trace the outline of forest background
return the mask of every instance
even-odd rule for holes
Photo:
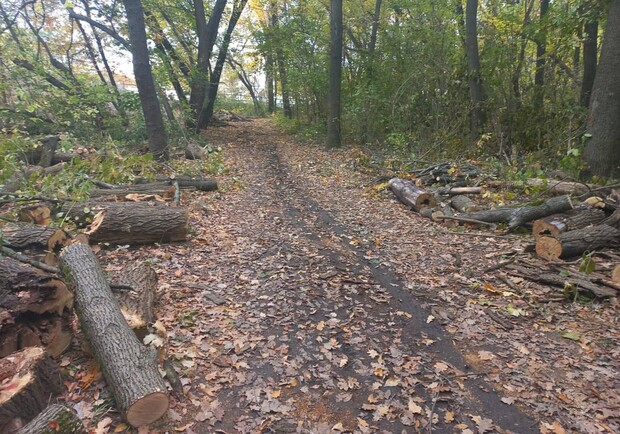
[[[620,178],[620,1],[511,0],[507,1],[355,0],[226,0],[142,1],[78,0],[74,2],[43,0],[3,0],[0,4],[0,79],[1,179],[7,179],[20,163],[19,153],[47,134],[61,134],[63,147],[82,145],[105,151],[101,154],[133,152],[148,140],[150,153],[144,158],[167,159],[172,149],[196,138],[199,131],[208,127],[215,109],[224,108],[257,115],[274,114],[282,126],[325,142],[328,120],[338,120],[337,138],[327,144],[356,146],[400,169],[448,158],[483,158],[518,176],[542,175],[545,169],[559,168],[570,177]],[[127,91],[135,83],[113,66],[120,59],[132,59],[137,92]],[[338,89],[330,87],[330,52],[339,64]],[[329,94],[341,105],[334,116],[328,104]],[[231,97],[240,87],[248,97],[241,99]]]

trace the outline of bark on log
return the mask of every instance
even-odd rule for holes
[[[584,251],[591,251],[607,247],[611,247],[620,244],[620,230],[614,228],[606,225],[598,225],[584,228],[560,234],[556,237],[544,236],[539,238],[536,243],[536,252],[539,256],[549,260],[556,260],[560,258],[568,258],[581,255]]]
[[[444,188],[438,188],[435,192],[436,194],[453,196],[471,194],[480,194],[484,191],[482,187],[446,187]]]
[[[459,212],[463,213],[467,213],[480,210],[480,206],[477,204],[467,196],[463,195],[454,195],[450,200],[451,206]]]
[[[44,273],[32,266],[4,256],[0,258],[0,356],[4,356],[27,346],[44,346],[52,357],[56,357],[66,350],[71,342],[72,335],[70,327],[70,318],[62,313],[71,309],[73,302],[73,296],[62,281],[54,276]]]
[[[578,207],[566,214],[557,214],[533,221],[532,233],[537,240],[541,236],[551,235],[555,236],[568,231],[579,229],[592,225],[601,223],[606,217],[605,212],[601,209],[589,207]]]
[[[417,212],[424,208],[434,208],[437,204],[435,197],[431,194],[416,186],[412,183],[398,178],[394,178],[389,181],[390,188],[401,202],[410,207]]]
[[[172,200],[176,192],[176,188],[168,183],[156,182],[154,183],[136,184],[134,185],[110,189],[94,189],[90,191],[90,197],[95,198],[105,196],[114,196],[120,199],[134,200],[139,199],[141,195],[154,196],[159,196],[164,200]]]
[[[55,404],[48,407],[29,423],[20,430],[18,434],[81,434],[85,432],[82,421],[78,417],[77,413],[73,410],[61,404]]]
[[[531,178],[525,181],[491,181],[487,182],[488,186],[506,189],[524,189],[528,187],[539,187],[544,189],[546,193],[553,195],[582,195],[588,193],[591,189],[597,187],[594,185],[585,184],[581,183],[550,179]]]
[[[171,177],[163,176],[156,176],[155,179],[158,182],[162,182],[171,185],[176,181],[181,189],[189,189],[194,188],[200,191],[214,191],[218,189],[217,180],[199,177],[194,177],[186,175],[175,175]],[[144,179],[139,179],[136,183],[136,185],[149,182]]]
[[[206,154],[205,150],[201,147],[194,143],[188,143],[188,144],[185,149],[185,158],[191,160],[203,160],[206,155]]]
[[[67,235],[61,228],[48,227],[22,223],[6,223],[0,230],[2,233],[2,238],[5,245],[17,249],[22,249],[32,247],[42,248],[51,251],[62,246],[67,239]]]
[[[602,224],[613,227],[617,229],[620,229],[620,209],[616,209],[608,218],[604,219],[601,223]]]
[[[56,135],[57,136],[49,136],[41,140],[42,144],[41,149],[41,156],[38,164],[43,167],[48,167],[52,165],[53,158],[55,154],[58,144],[60,140],[60,137]]]
[[[154,269],[147,265],[141,263],[126,268],[114,276],[113,281],[119,284],[132,286],[132,290],[113,290],[117,300],[119,301],[121,312],[136,335],[141,340],[145,337],[148,332],[148,326],[155,320],[154,309],[155,298],[158,284],[158,278]]]
[[[72,307],[73,297],[63,281],[56,277],[45,273],[32,266],[5,256],[0,256],[0,307],[14,315],[19,313],[30,312],[38,314],[49,312],[55,312],[59,315],[63,313],[64,309]]]
[[[615,289],[599,285],[589,280],[587,276],[580,276],[574,275],[567,277],[563,277],[557,272],[542,272],[533,268],[514,265],[508,265],[507,268],[517,271],[519,276],[531,281],[537,282],[543,284],[556,286],[562,288],[566,288],[567,284],[575,286],[580,292],[584,292],[592,296],[604,298],[617,296],[617,292]]]
[[[468,212],[461,215],[461,217],[485,222],[489,223],[493,223],[508,222],[511,216],[518,207],[500,207],[495,209],[476,211]]]
[[[75,283],[75,292],[77,311],[81,326],[101,367],[102,371],[120,412],[132,426],[141,426],[155,421],[164,415],[169,405],[169,397],[163,380],[159,373],[155,352],[142,344],[128,326],[121,313],[118,303],[111,291],[105,275],[90,247],[82,244],[74,244],[65,248],[60,255],[61,263]]]
[[[508,222],[508,226],[513,229],[524,224],[550,215],[567,211],[574,208],[569,196],[560,196],[558,197],[553,197],[547,200],[542,205],[520,207],[513,212]]]
[[[186,207],[151,206],[139,203],[127,203],[121,206],[106,207],[95,215],[85,234],[89,235],[90,242],[95,243],[105,242],[110,243],[137,244],[158,243],[181,241],[186,240],[189,220],[189,213]]]
[[[30,347],[1,359],[0,360],[0,409],[0,428],[14,418],[19,418],[24,422],[30,421],[46,408],[50,399],[64,390],[64,386],[57,365],[41,347]]]

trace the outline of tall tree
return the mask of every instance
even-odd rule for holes
[[[547,41],[546,18],[549,7],[549,0],[541,0],[540,5],[539,26],[539,30],[536,42],[536,59],[535,82],[535,105],[537,112],[541,112],[543,108],[544,94],[545,76],[546,50]]]
[[[483,89],[480,61],[479,56],[477,19],[478,13],[478,0],[467,0],[465,13],[466,49],[468,81],[472,106],[471,121],[471,141],[476,143],[480,136],[485,120],[485,112],[484,107],[485,97]]]
[[[343,32],[343,0],[330,0],[330,43],[329,66],[328,113],[327,128],[327,147],[341,147],[341,88],[342,66]]]
[[[601,52],[600,60],[594,81],[590,102],[590,107],[588,119],[588,131],[591,136],[585,147],[584,156],[590,167],[592,174],[607,177],[620,177],[620,0],[612,0],[609,10]]]
[[[584,26],[583,55],[583,73],[581,90],[580,95],[580,102],[585,107],[589,107],[590,98],[595,77],[598,57],[598,21],[597,17],[589,17]],[[593,11],[587,11],[591,13]]]
[[[147,44],[143,8],[140,0],[123,0],[127,21],[134,74],[145,122],[150,151],[157,160],[165,160],[169,158],[168,147],[168,139],[164,124],[149,60],[149,56]]]

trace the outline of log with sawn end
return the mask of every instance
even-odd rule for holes
[[[437,204],[435,197],[431,194],[416,186],[411,182],[403,180],[399,178],[394,178],[389,181],[389,187],[401,202],[410,207],[417,212],[424,208],[434,208]]]
[[[82,330],[87,338],[113,395],[119,411],[130,424],[136,427],[151,423],[162,417],[168,409],[169,396],[157,365],[157,357],[154,350],[143,345],[127,324],[96,257],[88,245],[74,244],[64,248],[60,255],[61,266],[67,273],[67,278],[74,282],[77,311]]]
[[[604,211],[600,209],[586,206],[581,206],[568,211],[566,214],[556,214],[535,220],[532,226],[532,233],[537,240],[541,236],[550,235],[555,236],[568,231],[579,229],[592,225],[600,223],[605,219],[606,215]]]
[[[0,228],[2,235],[3,244],[16,249],[23,249],[31,247],[42,248],[51,251],[62,246],[67,239],[67,234],[61,228],[50,227],[24,223],[8,223]]]
[[[554,260],[574,257],[580,255],[586,251],[592,251],[608,247],[613,247],[620,244],[620,230],[613,227],[601,224],[602,225],[592,226],[568,232],[562,233],[555,237],[549,236],[542,236],[536,242],[536,253],[541,257],[550,260]]]

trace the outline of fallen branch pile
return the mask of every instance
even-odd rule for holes
[[[620,247],[620,194],[611,187],[599,188],[595,186],[576,182],[545,180],[530,180],[520,183],[510,183],[495,181],[479,181],[472,185],[473,180],[481,173],[468,165],[459,171],[447,162],[427,168],[410,172],[415,176],[415,180],[391,179],[388,184],[391,190],[400,201],[421,215],[450,227],[460,224],[487,226],[494,230],[499,227],[505,233],[525,227],[531,229],[535,244],[534,250],[539,258],[550,261],[567,260],[601,250]],[[476,199],[488,188],[494,186],[518,188],[529,187],[545,188],[544,192],[550,195],[546,200],[528,204],[485,209]],[[571,284],[593,297],[614,297],[620,288],[617,284],[620,279],[620,264],[605,277],[598,276],[596,280],[581,276],[571,276]],[[563,286],[566,282],[555,269],[544,272],[520,271],[523,277],[550,285]],[[441,185],[423,187],[431,183]]]

